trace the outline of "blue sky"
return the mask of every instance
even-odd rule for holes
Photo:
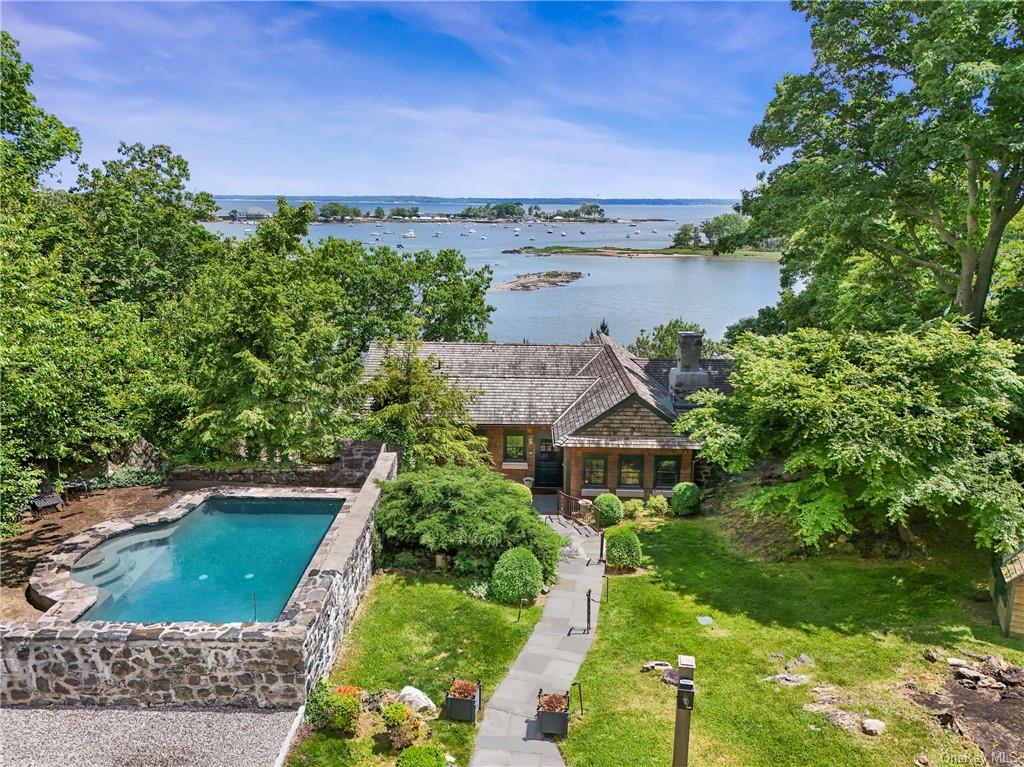
[[[807,24],[784,3],[422,3],[384,4],[3,2],[2,26],[22,41],[22,55],[35,66],[35,90],[40,104],[82,131],[85,161],[93,164],[112,156],[119,140],[166,143],[189,160],[195,186],[215,193],[320,195],[403,194],[462,196],[737,197],[740,189],[751,186],[760,161],[746,139],[783,73],[805,71],[811,62]]]

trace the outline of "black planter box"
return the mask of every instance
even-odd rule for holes
[[[445,717],[450,720],[475,723],[477,719],[482,703],[482,684],[479,680],[476,685],[476,692],[474,697],[468,699],[451,697],[448,692],[445,696]]]
[[[537,715],[538,726],[541,734],[545,735],[562,737],[568,735],[569,719],[569,692],[565,693],[566,706],[564,710],[560,711],[546,711],[541,709],[538,704]],[[541,690],[538,694],[538,702],[544,691]]]

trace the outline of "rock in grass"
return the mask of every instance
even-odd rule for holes
[[[967,661],[963,659],[955,657],[948,657],[946,660],[947,664],[952,667],[965,667],[969,665]]]
[[[658,660],[653,660],[642,665],[641,672],[659,671],[664,671],[672,668],[671,664],[667,662]]]
[[[814,659],[806,654],[802,653],[795,657],[782,666],[785,671],[790,671],[795,668],[802,665],[814,665]]]
[[[786,686],[797,686],[807,684],[810,680],[809,676],[801,674],[795,674],[784,673],[766,677],[761,681],[777,683]]]
[[[405,686],[398,694],[396,699],[410,707],[414,712],[419,713],[426,711],[428,714],[433,715],[437,713],[437,707],[425,693],[415,687],[409,686]]]
[[[885,723],[881,720],[870,718],[862,720],[861,728],[864,733],[871,736],[879,736],[885,731],[886,727]]]

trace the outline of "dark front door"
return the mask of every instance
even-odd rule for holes
[[[541,488],[561,488],[562,481],[563,458],[561,449],[553,445],[550,438],[540,438],[538,444],[535,465],[535,486]]]

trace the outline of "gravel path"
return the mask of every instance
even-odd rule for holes
[[[485,706],[470,767],[562,767],[564,763],[556,744],[539,733],[536,720],[537,693],[539,689],[561,692],[568,690],[594,639],[604,571],[604,565],[599,562],[599,535],[588,527],[574,525],[554,514],[553,496],[535,496],[535,505],[548,523],[557,531],[578,543],[583,555],[562,561],[558,569],[559,579],[548,595],[542,616],[508,673]],[[586,634],[587,590],[592,590],[591,614],[592,620],[591,631]],[[575,691],[572,696],[572,710],[577,710],[578,704]]]
[[[296,715],[296,711],[271,711],[208,709],[169,710],[143,709],[48,709],[6,708],[0,711],[0,765],[16,767],[272,767]]]

